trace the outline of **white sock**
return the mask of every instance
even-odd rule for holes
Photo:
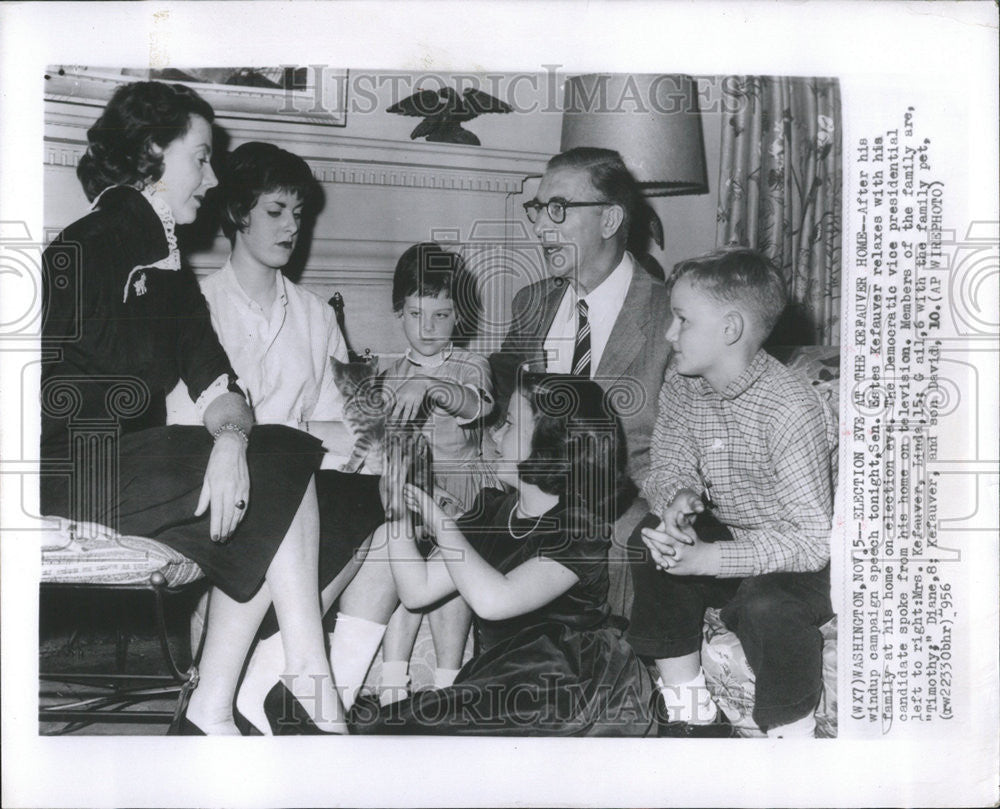
[[[406,698],[409,694],[410,677],[408,671],[408,661],[383,661],[379,691],[380,703],[383,707]]]
[[[767,738],[814,738],[816,728],[815,715],[811,713],[806,716],[787,724],[772,727],[767,730]]]
[[[440,689],[447,688],[453,684],[460,669],[456,669],[436,668],[434,674],[434,689]]]
[[[709,724],[716,719],[718,709],[711,697],[705,678],[704,671],[700,669],[696,677],[686,682],[674,685],[666,685],[659,677],[656,684],[663,697],[670,721],[682,721],[694,724]]]
[[[338,613],[334,630],[330,637],[330,661],[335,683],[342,700],[345,710],[349,710],[354,703],[381,642],[386,626],[365,619]]]
[[[277,682],[284,671],[285,664],[284,653],[280,632],[258,642],[249,663],[243,681],[237,694],[236,708],[246,719],[265,735],[271,735],[271,730],[263,706],[266,695]]]

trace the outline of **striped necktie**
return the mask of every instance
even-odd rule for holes
[[[588,303],[580,298],[577,302],[578,321],[575,346],[572,364],[572,374],[589,378],[591,369],[591,352],[590,325],[588,315]]]

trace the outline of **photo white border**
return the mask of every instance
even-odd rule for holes
[[[24,220],[31,234],[42,234],[42,73],[51,64],[233,65],[251,63],[344,65],[350,69],[535,70],[557,63],[566,72],[607,71],[822,75],[841,77],[847,121],[855,91],[873,76],[896,77],[902,92],[950,72],[956,95],[981,99],[962,134],[971,155],[982,155],[982,181],[967,188],[962,203],[980,218],[996,217],[997,27],[994,3],[744,3],[335,3],[7,3],[0,8],[0,220]],[[711,805],[778,806],[984,805],[997,799],[996,600],[977,604],[983,612],[985,681],[975,684],[989,695],[983,715],[945,743],[835,740],[827,742],[616,740],[385,739],[175,739],[136,737],[37,737],[37,553],[33,544],[2,540],[3,806],[224,806]],[[0,412],[20,413],[22,392],[9,374],[15,353],[0,345]],[[4,423],[0,458],[13,443],[37,446],[37,426],[13,436]],[[18,303],[0,296],[0,323],[10,322]],[[21,507],[0,487],[0,515]],[[982,595],[996,592],[995,576]]]

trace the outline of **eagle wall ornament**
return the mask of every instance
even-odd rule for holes
[[[461,124],[487,113],[512,113],[512,107],[499,99],[473,88],[467,88],[460,96],[454,88],[445,87],[438,90],[421,90],[391,106],[386,111],[390,113],[424,118],[410,134],[411,141],[423,137],[427,142],[454,143],[480,146],[480,141],[475,134],[463,128]]]

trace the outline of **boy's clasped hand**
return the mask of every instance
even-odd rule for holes
[[[700,497],[689,489],[682,489],[673,499],[661,516],[661,521],[656,528],[642,528],[642,537],[658,569],[671,574],[690,576],[695,575],[718,576],[721,570],[721,549],[714,543],[707,543],[699,540],[693,527],[693,522],[705,507]]]

